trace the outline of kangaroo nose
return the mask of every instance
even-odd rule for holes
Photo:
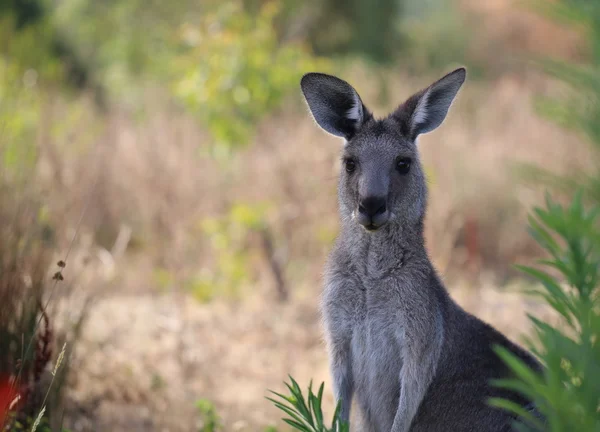
[[[386,199],[383,197],[371,196],[361,200],[359,204],[359,212],[366,216],[371,218],[386,211]]]

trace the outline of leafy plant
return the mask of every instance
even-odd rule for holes
[[[536,102],[536,109],[544,117],[565,128],[580,133],[590,147],[591,156],[595,162],[600,162],[600,123],[598,119],[600,115],[600,2],[593,0],[563,0],[550,2],[543,0],[529,0],[528,4],[535,10],[546,16],[570,27],[581,35],[585,45],[585,52],[579,62],[550,58],[535,59],[534,64],[549,76],[566,85],[566,90],[561,97],[537,97]],[[600,179],[596,168],[576,170],[569,175],[561,175],[544,168],[524,163],[521,167],[523,176],[529,181],[551,187],[555,190],[571,195],[577,190],[583,190],[586,199],[595,204],[600,204]]]
[[[178,55],[174,59],[171,74],[173,91],[191,110],[199,115],[215,140],[217,148],[226,153],[228,148],[247,144],[258,121],[266,114],[275,108],[290,91],[296,88],[303,71],[328,69],[328,62],[314,57],[305,46],[296,42],[280,43],[274,23],[280,12],[281,2],[277,0],[264,3],[255,14],[245,13],[243,1],[227,1],[203,15],[199,25],[184,24],[180,27]]]
[[[217,413],[216,409],[213,403],[206,399],[201,399],[196,402],[196,406],[202,418],[202,424],[200,428],[199,427],[199,432],[216,432],[221,430],[222,425],[221,420]]]
[[[24,421],[14,421],[10,427],[5,431],[10,432],[53,432],[57,430],[56,428],[52,428],[49,421],[45,416],[41,416],[39,419],[35,418],[28,418]],[[70,432],[70,430],[66,428],[61,428],[57,431],[64,432]]]
[[[562,206],[547,197],[546,209],[536,208],[530,222],[532,234],[539,244],[550,254],[550,258],[541,260],[540,264],[549,270],[523,266],[519,269],[538,280],[540,284],[538,288],[531,290],[530,294],[542,298],[559,316],[560,322],[554,325],[530,316],[535,328],[535,339],[527,342],[545,367],[544,374],[535,373],[508,351],[498,348],[497,351],[515,374],[517,378],[495,382],[499,386],[519,392],[534,402],[545,422],[505,400],[491,400],[493,404],[513,412],[521,418],[520,431],[598,431],[600,426],[600,308],[598,287],[600,279],[600,232],[598,228],[599,206],[587,211],[582,202],[582,194],[578,193],[569,206]],[[560,278],[550,272],[558,272]]]
[[[282,419],[296,430],[307,432],[349,432],[349,425],[346,423],[342,423],[339,417],[340,403],[337,404],[331,423],[331,428],[325,425],[322,407],[322,400],[324,388],[324,383],[321,384],[316,395],[312,389],[312,380],[309,385],[307,397],[305,398],[297,382],[290,376],[291,384],[285,383],[290,392],[290,396],[271,391],[279,400],[267,397],[274,405],[288,415],[288,417]]]

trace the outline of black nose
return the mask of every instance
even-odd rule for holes
[[[371,218],[386,211],[386,199],[383,197],[372,196],[362,199],[359,205],[359,212]]]

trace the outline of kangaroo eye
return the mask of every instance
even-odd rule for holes
[[[396,168],[398,172],[402,175],[404,175],[408,173],[410,169],[411,163],[411,159],[409,158],[399,158],[396,163]]]
[[[350,173],[354,172],[356,168],[356,164],[354,160],[352,159],[346,159],[344,163],[345,163],[345,168],[348,173]]]

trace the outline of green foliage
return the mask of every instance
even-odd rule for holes
[[[293,89],[297,89],[299,80],[303,73],[315,69],[320,70],[327,69],[327,62],[313,58],[307,48],[296,42],[280,43],[273,21],[278,17],[281,5],[279,1],[265,2],[255,15],[244,13],[242,1],[229,1],[221,4],[212,12],[204,14],[199,25],[185,24],[181,26],[179,36],[179,53],[174,60],[171,73],[174,92],[190,108],[200,116],[218,144],[228,147],[247,143],[258,121],[281,103],[283,97]]]
[[[6,429],[6,432],[32,432],[37,418],[28,418],[25,422],[18,421],[14,421],[8,429]],[[41,416],[39,423],[35,427],[35,432],[55,432],[57,429],[52,428],[48,419],[46,416]],[[58,431],[63,432],[70,432],[70,430],[66,428],[61,427]]]
[[[522,271],[536,279],[541,285],[529,293],[543,299],[561,318],[560,324],[554,325],[531,316],[537,341],[530,340],[529,345],[545,367],[544,375],[535,373],[508,351],[498,348],[498,353],[516,375],[515,379],[497,381],[497,385],[519,392],[532,400],[546,420],[546,424],[530,414],[504,400],[492,400],[493,404],[509,410],[520,416],[524,423],[518,426],[520,431],[573,431],[590,432],[600,430],[600,325],[600,301],[598,287],[600,279],[600,233],[598,229],[599,206],[587,211],[584,207],[581,194],[577,194],[570,206],[564,207],[547,198],[546,209],[536,208],[530,222],[532,235],[551,257],[539,263],[550,271],[529,267],[519,267]],[[557,271],[561,279],[554,275]]]
[[[460,21],[447,0],[438,0],[428,9],[441,12],[425,17],[403,12],[419,3],[413,1],[379,0],[373,2],[333,0],[301,3],[288,0],[237,0],[196,2],[189,0],[167,3],[156,0],[91,1],[87,0],[63,0],[59,2],[32,0],[21,2],[11,0],[1,7],[0,53],[11,63],[24,66],[15,75],[16,81],[22,80],[27,70],[26,82],[37,80],[37,91],[43,95],[50,85],[64,92],[68,81],[101,89],[100,95],[108,94],[110,100],[139,111],[144,110],[143,95],[149,87],[170,91],[172,96],[201,120],[212,137],[208,149],[218,156],[228,156],[233,148],[249,143],[257,126],[264,117],[279,107],[287,95],[298,91],[298,81],[303,73],[313,70],[327,71],[332,69],[332,61],[314,56],[313,49],[323,53],[358,54],[377,63],[393,63],[406,47],[412,64],[445,66],[448,60],[461,57],[466,44]],[[15,149],[28,148],[9,139]],[[19,120],[27,110],[18,109]],[[36,119],[28,120],[27,124],[37,124]]]
[[[185,17],[194,17],[198,8],[190,1],[182,1],[167,3],[156,0],[133,0],[97,2],[86,0],[64,0],[54,4],[49,13],[51,19],[77,55],[92,71],[95,79],[107,90],[112,102],[130,102],[135,101],[143,87],[141,79],[150,77],[161,78],[160,72],[169,65],[169,56],[175,46],[172,42],[174,30]]]
[[[0,16],[0,169],[11,176],[20,172],[22,168],[31,169],[36,159],[35,138],[35,127],[39,120],[39,113],[41,101],[40,95],[34,90],[40,76],[49,79],[55,75],[55,62],[47,56],[47,48],[44,43],[47,38],[45,29],[38,27],[16,31],[15,19],[9,15]],[[43,41],[36,46],[35,41],[39,39]],[[40,73],[35,67],[40,67]]]
[[[406,42],[404,49],[406,55],[410,60],[406,67],[416,73],[429,70],[445,70],[449,64],[466,63],[467,59],[467,49],[469,45],[469,32],[464,19],[454,2],[447,0],[429,0],[427,1],[418,1],[406,2],[401,26]]]
[[[215,263],[210,269],[206,269],[187,284],[188,288],[199,301],[208,301],[218,294],[237,296],[240,292],[241,287],[250,282],[253,273],[251,264],[252,250],[248,245],[251,235],[260,231],[266,226],[266,213],[269,206],[265,203],[259,203],[249,204],[239,203],[232,206],[226,214],[218,218],[207,218],[201,221],[201,230],[208,240],[212,252],[211,255],[215,257]]]
[[[210,401],[206,399],[201,399],[196,402],[196,406],[201,417],[202,424],[198,430],[200,432],[216,432],[222,429],[222,424],[221,420],[216,411],[214,404]]]
[[[341,422],[339,416],[340,404],[339,401],[331,422],[331,427],[326,426],[322,409],[322,400],[324,387],[324,383],[321,384],[316,395],[312,389],[312,380],[309,386],[306,399],[297,383],[290,375],[291,384],[285,383],[290,392],[288,396],[272,391],[271,392],[279,399],[268,398],[274,405],[288,415],[283,421],[290,425],[294,430],[298,430],[304,432],[349,432],[349,425]]]
[[[275,26],[282,6],[281,0],[270,0],[255,8],[248,8],[243,0],[197,2],[185,0],[170,4],[156,0],[134,0],[99,2],[84,0],[63,0],[54,8],[52,16],[84,62],[90,66],[115,100],[131,102],[131,106],[139,106],[141,92],[150,84],[169,88],[175,98],[199,117],[210,133],[214,142],[209,149],[225,154],[233,147],[248,143],[258,122],[279,105],[289,92],[297,89],[298,81],[304,72],[314,69],[326,70],[329,62],[314,57],[308,48],[300,41],[283,41]]]
[[[196,407],[200,416],[200,424],[198,432],[218,432],[223,430],[223,423],[214,405],[210,400],[205,399],[201,399],[196,402]],[[278,432],[277,428],[273,426],[268,426],[262,432]]]
[[[566,84],[569,90],[564,97],[539,97],[536,102],[536,108],[540,114],[561,126],[579,132],[591,145],[593,157],[596,162],[600,159],[600,105],[600,2],[593,0],[563,0],[555,2],[540,0],[529,0],[530,5],[536,10],[556,20],[569,25],[580,32],[587,46],[587,52],[584,60],[579,63],[546,58],[533,60],[538,67],[552,77]],[[584,191],[586,199],[595,204],[600,203],[600,182],[598,174],[595,169],[588,171],[583,170],[574,174],[562,176],[540,167],[525,165],[522,170],[526,179],[553,187],[557,190],[570,194],[579,189]]]
[[[41,73],[48,66],[60,66],[54,71],[59,72],[59,81],[63,84],[80,89],[90,84],[90,70],[73,49],[72,45],[64,38],[60,28],[56,26],[53,17],[51,3],[47,0],[4,0],[0,5],[0,17],[10,19],[10,24],[5,28],[15,33],[21,41],[12,39],[0,49],[11,51],[11,58],[26,59],[28,66]],[[29,35],[35,34],[44,37],[33,40],[25,40],[26,46],[21,45],[23,41],[21,37],[22,34]]]
[[[286,24],[291,26],[297,16],[310,14],[312,20],[306,24],[307,38],[318,54],[329,55],[356,54],[374,63],[384,64],[394,62],[403,47],[403,36],[398,27],[399,20],[402,15],[404,1],[394,0],[375,0],[371,1],[351,0],[311,0],[304,2],[299,2],[292,0],[285,1],[287,19]]]
[[[59,141],[68,136],[90,110],[85,111],[83,101],[70,101],[62,117],[53,124],[45,121],[50,104],[58,99],[57,94],[62,93],[68,98],[68,84],[75,67],[66,52],[60,52],[57,32],[51,19],[44,13],[33,19],[35,13],[28,10],[37,2],[33,0],[23,6],[23,17],[13,11],[10,7],[0,13],[0,172],[9,180],[30,181],[37,162],[42,127],[46,126],[50,130],[43,130],[48,134],[48,138]],[[84,119],[93,123],[88,117]]]

